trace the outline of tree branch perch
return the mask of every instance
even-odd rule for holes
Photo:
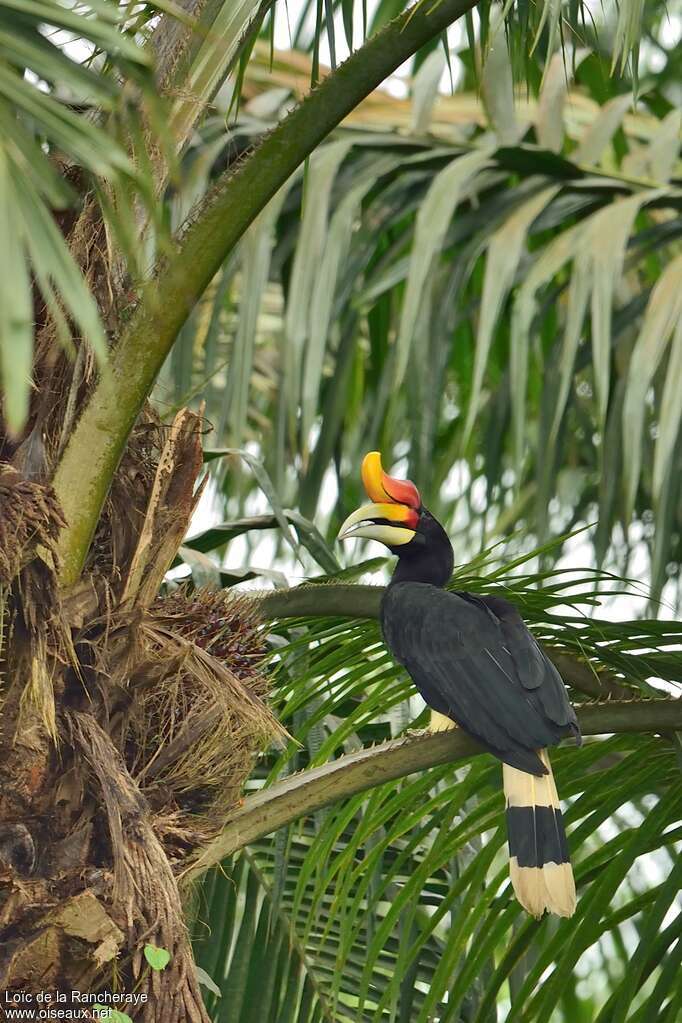
[[[424,769],[453,762],[480,752],[482,747],[459,730],[396,739],[346,756],[287,778],[247,798],[242,806],[229,817],[222,832],[204,851],[201,856],[183,876],[184,880],[194,880],[227,856],[248,844],[300,818],[344,798]],[[661,732],[682,728],[682,700],[631,700],[582,706],[576,709],[583,734]]]

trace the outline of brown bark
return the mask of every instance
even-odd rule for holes
[[[94,992],[113,988],[146,996],[142,1003],[120,1005],[134,1020],[208,1023],[197,981],[176,878],[188,860],[213,838],[221,820],[237,805],[254,756],[280,729],[264,702],[267,684],[254,666],[262,657],[262,640],[253,606],[224,594],[158,595],[162,581],[185,532],[201,489],[195,486],[201,467],[201,419],[184,409],[167,430],[152,420],[143,425],[120,468],[83,580],[68,594],[56,587],[55,539],[63,521],[50,487],[30,481],[9,465],[0,470],[0,596],[3,678],[0,762],[0,989],[12,992]],[[146,945],[167,950],[171,959],[163,971],[152,970],[143,953]]]

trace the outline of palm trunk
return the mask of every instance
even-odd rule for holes
[[[0,739],[0,917],[4,952],[0,967],[0,987],[15,992],[102,992],[101,1003],[114,988],[140,996],[135,1006],[121,1005],[135,1020],[207,1021],[194,969],[176,877],[188,859],[198,855],[238,800],[255,752],[281,730],[264,704],[265,681],[252,666],[261,649],[252,608],[220,594],[156,596],[199,496],[194,484],[201,465],[200,420],[184,410],[166,432],[151,420],[142,425],[121,467],[84,576],[70,592],[57,587],[56,537],[63,521],[50,486],[27,481],[11,468],[0,474],[3,649],[3,730]],[[143,957],[146,946],[168,950],[170,962],[161,974]]]

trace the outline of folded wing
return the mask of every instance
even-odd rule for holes
[[[559,674],[529,632],[515,608],[499,598],[444,591],[422,583],[406,582],[390,587],[382,608],[382,626],[386,643],[397,660],[405,666],[428,705],[451,718],[499,758],[514,767],[540,775],[547,771],[536,752],[569,734],[581,737],[576,717]]]

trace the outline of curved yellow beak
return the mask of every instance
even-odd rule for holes
[[[404,545],[414,539],[418,517],[412,509],[399,504],[381,502],[363,505],[349,516],[342,525],[337,540],[359,537],[377,540],[390,547]]]

